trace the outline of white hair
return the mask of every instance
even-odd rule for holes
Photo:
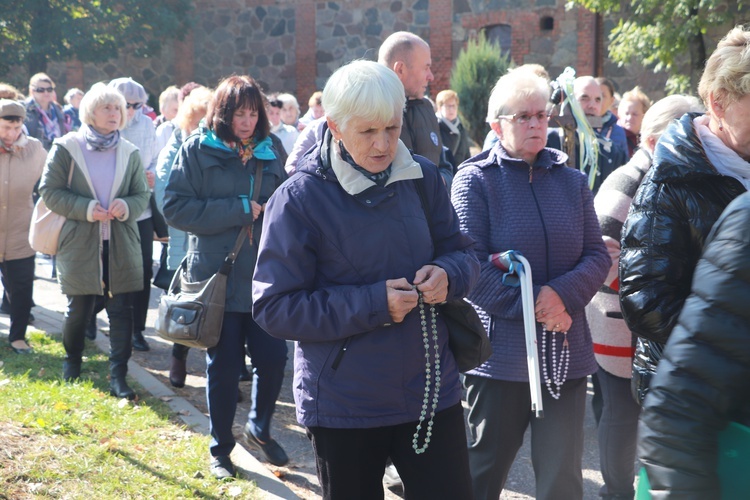
[[[336,70],[328,80],[323,91],[323,101],[325,105],[326,115],[343,130],[351,118],[356,117],[369,122],[389,123],[393,118],[402,114],[406,100],[404,88],[397,75],[390,69],[380,64],[370,61],[356,60]]]
[[[92,86],[90,90],[84,94],[79,107],[79,114],[80,120],[90,126],[94,126],[94,113],[97,108],[109,104],[114,104],[119,107],[121,116],[120,123],[118,130],[124,128],[127,122],[126,101],[124,96],[117,90],[113,87],[108,86],[102,83],[97,83]]]
[[[499,122],[498,116],[507,115],[510,111],[509,107],[511,103],[521,102],[536,96],[542,96],[548,102],[550,95],[550,87],[546,79],[529,70],[520,71],[520,70],[515,71],[511,70],[500,78],[493,89],[489,99],[487,116],[486,119],[487,123]]]

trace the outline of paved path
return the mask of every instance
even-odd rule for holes
[[[314,455],[303,428],[297,424],[294,413],[294,404],[291,391],[292,367],[291,354],[294,345],[289,342],[290,353],[284,385],[277,406],[273,427],[273,435],[286,450],[292,459],[288,467],[276,467],[261,461],[257,452],[238,445],[231,456],[245,477],[256,482],[267,498],[314,499],[320,498],[320,490],[315,471]],[[185,388],[176,389],[169,386],[168,375],[172,345],[155,336],[150,327],[145,335],[152,348],[147,352],[134,352],[129,367],[129,374],[148,392],[165,400],[190,428],[203,434],[208,434],[208,423],[205,399],[205,360],[203,352],[191,349],[188,359],[188,375]],[[40,257],[37,261],[37,278],[35,285],[34,297],[37,305],[33,310],[36,319],[34,327],[57,335],[61,330],[61,321],[66,302],[56,282],[50,278],[51,270],[50,261]],[[587,401],[583,465],[584,483],[584,500],[596,500],[602,483],[595,426]],[[534,499],[534,484],[529,447],[529,432],[513,467],[501,499]],[[243,400],[239,403],[233,432],[239,438],[249,410],[251,382],[239,382]],[[156,303],[162,291],[152,288],[152,308],[149,313],[148,325],[153,325]],[[105,353],[109,348],[108,338],[100,333],[97,337],[97,344]],[[0,316],[0,333],[7,336],[8,316]],[[101,313],[98,318],[99,328],[107,328],[106,313]],[[392,500],[402,498],[388,491],[385,498]]]

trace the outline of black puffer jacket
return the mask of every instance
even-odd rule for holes
[[[664,354],[645,402],[640,424],[638,454],[648,473],[654,498],[707,499],[721,499],[716,473],[717,465],[717,434],[731,421],[750,424],[750,258],[750,193],[741,196],[729,205],[707,240],[706,249],[695,270],[692,293],[686,301],[678,322],[664,350]]]
[[[728,204],[746,189],[734,178],[722,175],[709,163],[693,123],[698,114],[687,114],[667,128],[656,147],[653,165],[639,188],[623,228],[619,274],[622,313],[630,329],[639,336],[634,359],[633,382],[634,397],[641,402],[661,356],[662,349],[670,335],[689,292],[695,266],[702,253],[705,240],[715,222]]]

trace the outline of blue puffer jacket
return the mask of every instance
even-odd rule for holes
[[[572,325],[568,333],[570,356],[568,379],[580,378],[597,371],[591,337],[585,314],[585,307],[603,283],[611,264],[594,210],[592,192],[587,188],[585,175],[564,165],[567,157],[559,151],[547,148],[541,152],[533,166],[522,160],[510,158],[499,142],[489,151],[483,152],[464,163],[454,179],[452,199],[464,230],[476,241],[475,251],[482,267],[480,278],[468,298],[474,305],[488,330],[494,351],[489,360],[470,373],[477,376],[509,381],[528,382],[524,326],[520,288],[503,285],[501,271],[488,262],[488,255],[509,250],[517,250],[529,261],[532,271],[535,299],[543,285],[548,285],[559,295],[572,319]],[[541,326],[537,325],[538,345],[541,346]],[[557,350],[561,349],[562,342],[557,342]]]
[[[298,420],[302,425],[338,428],[368,428],[405,423],[419,419],[425,387],[425,356],[418,307],[411,311],[401,324],[392,323],[387,302],[385,280],[403,278],[413,283],[416,271],[430,262],[446,270],[449,281],[449,298],[465,297],[478,276],[479,265],[471,250],[472,240],[459,231],[458,221],[436,167],[423,157],[412,157],[401,143],[387,186],[380,188],[349,167],[335,172],[321,157],[321,149],[327,157],[328,139],[298,161],[297,172],[273,195],[267,207],[253,286],[254,318],[271,336],[296,340],[294,390]],[[459,403],[461,391],[456,363],[447,345],[448,332],[441,318],[437,317],[442,376],[438,411]],[[423,175],[437,248],[433,249],[430,233],[414,180]],[[359,182],[359,187],[347,192],[342,184],[350,186]]]
[[[241,228],[251,223],[254,227],[252,244],[246,239],[238,255],[233,269],[228,278],[226,312],[250,312],[252,299],[250,282],[254,268],[263,214],[253,224],[252,211],[246,211],[242,196],[252,197],[257,161],[264,161],[262,182],[259,203],[264,204],[286,176],[278,159],[268,160],[249,159],[244,165],[238,155],[227,147],[209,140],[205,129],[201,127],[201,132],[188,137],[179,151],[165,189],[164,215],[168,224],[188,233],[187,273],[189,281],[202,281],[216,273],[227,255],[232,249]]]

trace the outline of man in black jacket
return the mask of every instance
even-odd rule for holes
[[[388,37],[380,47],[378,62],[392,69],[403,83],[407,99],[400,138],[411,151],[427,158],[438,166],[444,181],[449,190],[453,177],[453,166],[446,160],[440,133],[439,126],[432,103],[425,95],[428,85],[434,78],[431,69],[431,53],[429,45],[417,35],[407,32],[396,32]]]

